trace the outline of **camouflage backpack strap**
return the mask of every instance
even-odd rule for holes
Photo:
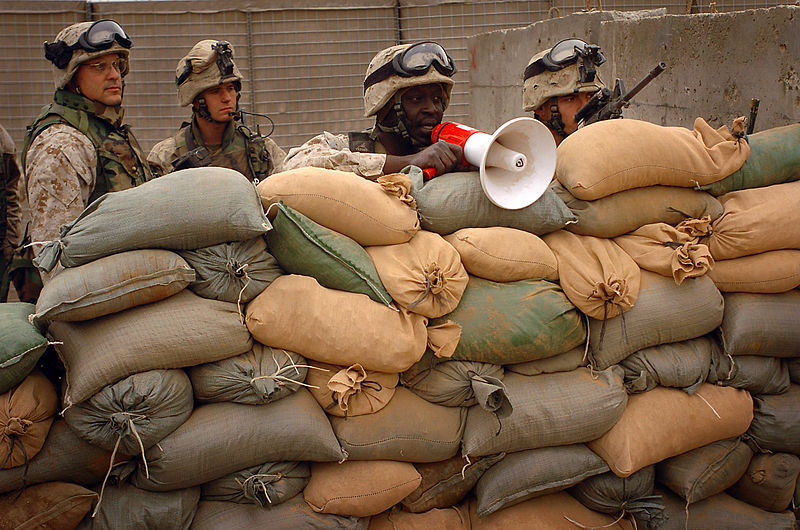
[[[53,112],[54,103],[51,103],[42,107],[39,115],[34,120],[26,129],[26,133],[20,159],[21,166],[23,171],[25,170],[27,153],[30,146],[36,137],[49,126],[59,123],[69,123],[58,114]]]

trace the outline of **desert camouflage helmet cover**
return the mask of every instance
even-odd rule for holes
[[[397,75],[393,75],[368,87],[364,93],[365,117],[374,115],[389,102],[398,90],[426,84],[438,83],[442,84],[445,109],[449,103],[451,93],[454,82],[452,78],[440,73],[432,67],[424,74],[419,76],[401,77]],[[379,52],[369,63],[365,76],[365,80],[375,71],[382,66],[392,61],[394,57],[408,48],[413,44],[404,44],[390,47]]]
[[[69,82],[81,64],[94,58],[102,56],[111,53],[116,53],[128,59],[129,55],[129,50],[125,48],[115,41],[109,48],[102,50],[91,52],[85,50],[79,47],[72,52],[72,56],[66,68],[61,69],[53,65],[52,70],[56,89],[63,89]],[[71,25],[61,30],[56,36],[54,42],[63,41],[67,46],[75,45],[78,41],[79,37],[95,23],[94,21],[88,21]],[[129,70],[126,64],[125,70],[120,74],[124,77]]]
[[[185,57],[181,58],[176,67],[176,79],[180,79],[189,66],[190,70],[185,80],[177,86],[178,99],[181,106],[187,106],[191,104],[195,97],[206,89],[229,82],[242,81],[243,77],[234,61],[230,75],[223,75],[217,64],[218,55],[214,47],[219,43],[227,44],[231,52],[231,59],[233,55],[233,46],[226,41],[216,40],[204,40],[197,43]]]
[[[581,83],[580,79],[579,64],[576,62],[556,71],[546,70],[539,74],[524,80],[523,91],[523,111],[533,111],[553,97],[564,96],[580,92],[594,92],[605,87],[601,80],[598,72],[593,82]],[[528,64],[529,65],[539,60],[551,50],[547,49],[538,53],[531,58]]]

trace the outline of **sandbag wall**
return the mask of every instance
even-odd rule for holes
[[[449,173],[426,183],[416,168],[371,183],[350,173],[308,168],[272,175],[255,189],[242,177],[216,168],[169,175],[139,188],[136,198],[114,193],[76,222],[55,248],[67,269],[52,278],[36,306],[15,306],[17,326],[33,337],[8,354],[2,373],[18,368],[4,396],[15,403],[30,384],[49,383],[32,370],[37,356],[52,342],[66,368],[61,397],[2,424],[37,423],[41,441],[19,451],[19,434],[4,437],[9,461],[0,468],[0,490],[59,502],[83,528],[310,526],[345,528],[435,527],[460,528],[504,527],[524,521],[532,527],[618,527],[694,527],[793,528],[795,519],[789,509],[799,473],[800,373],[796,325],[800,304],[796,214],[775,201],[796,204],[800,163],[780,179],[718,192],[696,189],[738,177],[758,160],[747,142],[702,128],[688,132],[620,119],[584,128],[559,146],[558,179],[536,203],[517,212],[498,209],[483,196],[477,173]],[[633,167],[671,167],[671,173],[589,197],[573,184],[576,176],[603,180]],[[640,149],[586,151],[594,137],[627,134],[608,125],[649,129]],[[742,277],[713,275],[718,263],[781,252],[789,266],[757,265]],[[685,159],[668,166],[661,146],[677,135]],[[752,241],[730,241],[760,224],[785,227]],[[202,203],[204,177],[234,191],[226,204],[212,187]],[[20,522],[30,516],[10,494],[4,496]],[[98,217],[103,208],[127,219],[126,227]],[[183,202],[187,211],[153,216],[168,204]],[[236,219],[216,236],[209,235],[221,218]],[[706,160],[702,170],[684,160]],[[700,183],[700,173],[719,179]],[[610,159],[623,167],[602,167]]]

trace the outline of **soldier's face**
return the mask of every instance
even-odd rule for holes
[[[108,106],[114,106],[122,104],[122,76],[120,72],[123,68],[121,62],[126,60],[118,54],[110,53],[92,59],[81,64],[75,74],[75,83],[81,94],[89,99],[99,102]]]
[[[231,113],[236,111],[236,98],[237,94],[235,86],[232,82],[228,82],[221,85],[209,88],[202,92],[201,95],[205,100],[210,114],[213,120],[220,122],[226,122],[233,119]]]
[[[410,88],[401,96],[401,103],[410,127],[409,134],[423,145],[431,145],[431,133],[434,127],[441,122],[444,111],[444,102],[441,84],[434,83]]]

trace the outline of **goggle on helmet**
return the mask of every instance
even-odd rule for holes
[[[95,22],[78,37],[77,41],[69,45],[64,40],[58,40],[52,43],[44,43],[45,57],[49,60],[59,69],[65,69],[69,64],[75,50],[82,50],[89,53],[99,52],[110,49],[116,43],[127,50],[131,48],[133,44],[124,29],[115,21],[108,19],[104,19]]]
[[[364,90],[377,83],[384,80],[393,75],[404,77],[420,76],[426,74],[432,66],[441,74],[451,78],[457,70],[454,62],[441,45],[431,41],[423,41],[412,45],[402,52],[394,56],[391,61],[385,64],[370,74],[364,81]]]

